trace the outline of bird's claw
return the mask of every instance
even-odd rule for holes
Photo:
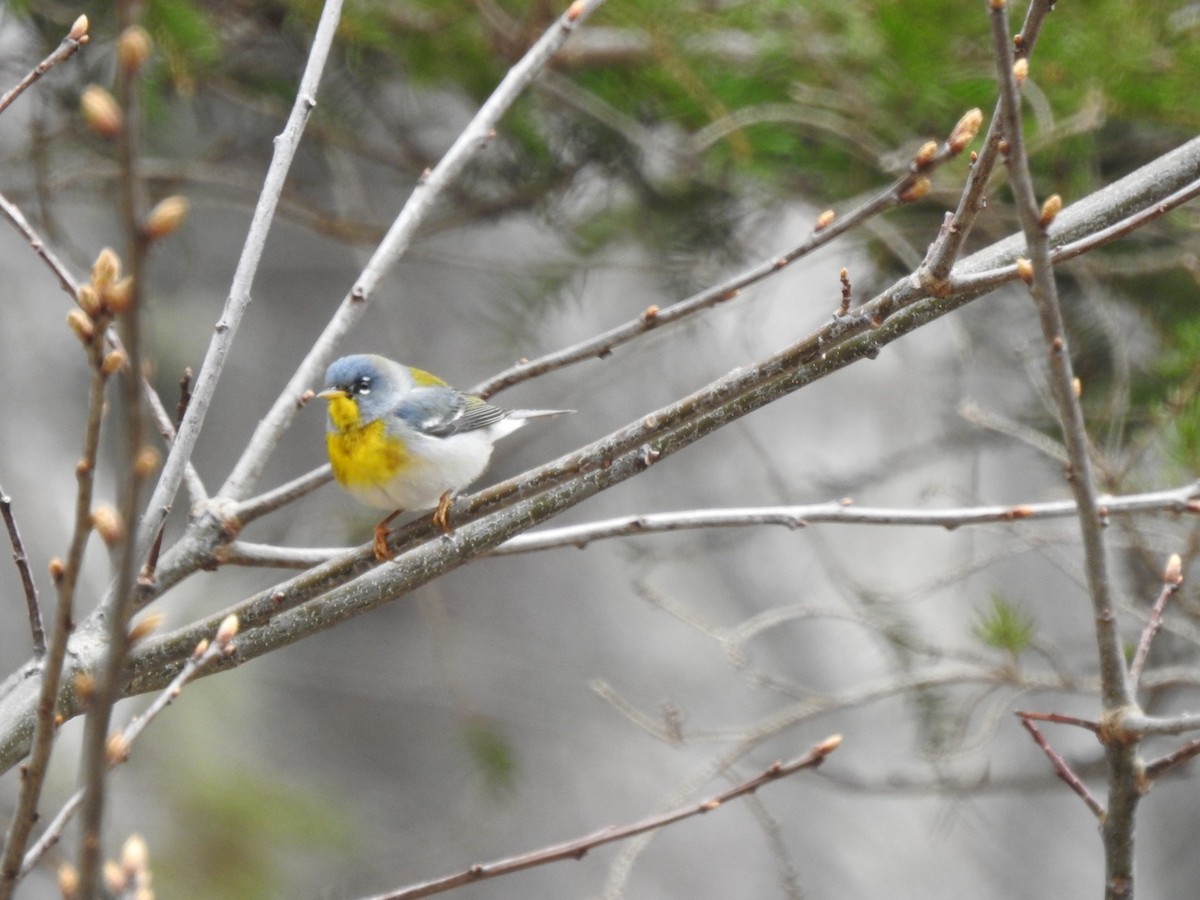
[[[374,530],[373,549],[376,560],[380,562],[393,560],[394,556],[387,544],[390,524],[403,510],[397,510],[378,523]]]
[[[434,526],[447,535],[453,533],[453,529],[450,524],[449,520],[449,516],[452,503],[452,491],[445,491],[440,498],[432,519]]]

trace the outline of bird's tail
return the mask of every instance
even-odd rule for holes
[[[509,411],[508,418],[515,419],[526,419],[546,417],[551,417],[574,413],[576,410],[550,410],[528,409],[515,409]]]

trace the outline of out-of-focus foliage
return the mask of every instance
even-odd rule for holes
[[[1034,634],[1035,624],[1032,618],[1013,603],[998,595],[993,595],[990,599],[989,608],[979,613],[977,622],[974,628],[974,634],[986,646],[1005,651],[1014,658],[1028,648]]]

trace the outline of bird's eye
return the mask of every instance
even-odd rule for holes
[[[371,387],[371,379],[367,375],[357,380],[352,387],[352,393],[356,395],[365,395],[370,393]]]

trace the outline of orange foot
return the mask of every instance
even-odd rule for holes
[[[373,548],[376,561],[391,561],[394,557],[387,544],[389,525],[403,510],[397,510],[378,523],[374,531]]]
[[[446,491],[441,496],[433,516],[433,525],[447,535],[451,534],[454,531],[449,522],[449,515],[452,503],[453,491]]]

